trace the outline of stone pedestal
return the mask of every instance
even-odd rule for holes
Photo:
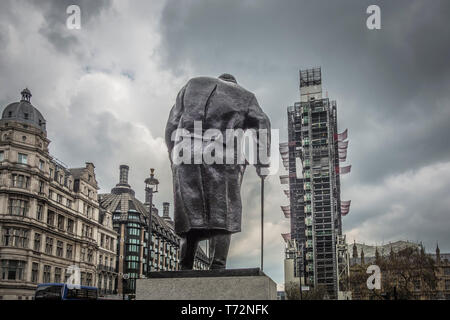
[[[138,279],[136,282],[136,299],[139,300],[276,300],[277,288],[276,283],[266,275],[258,268],[252,269],[210,270],[203,271],[191,270],[181,271],[151,272],[147,279]]]

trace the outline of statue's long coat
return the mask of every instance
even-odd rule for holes
[[[233,233],[241,231],[241,220],[242,208],[240,191],[242,179],[245,169],[245,165],[239,164],[178,164],[172,163],[174,195],[174,210],[175,232],[180,235],[194,229],[206,231],[224,230]],[[267,129],[269,135],[267,141],[267,147],[270,152],[270,121],[266,115],[259,106],[254,94],[246,90],[236,83],[219,79],[206,77],[200,77],[192,79],[182,88],[170,113],[166,128],[165,137],[170,157],[175,143],[171,140],[174,129],[185,129],[193,133],[194,121],[201,121],[203,131],[213,128],[221,131],[225,137],[225,129]]]

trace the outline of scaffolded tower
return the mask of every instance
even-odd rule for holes
[[[339,285],[339,256],[338,243],[342,243],[342,229],[341,216],[347,214],[349,210],[350,202],[341,202],[340,195],[340,175],[350,172],[351,166],[340,167],[339,163],[345,161],[348,141],[344,141],[347,137],[347,131],[341,134],[337,134],[337,109],[336,102],[322,97],[322,81],[320,68],[314,68],[300,71],[300,101],[288,108],[288,136],[289,142],[280,145],[280,151],[284,165],[290,174],[279,177],[282,184],[289,184],[289,193],[290,205],[282,208],[285,214],[288,212],[291,222],[291,232],[289,237],[296,240],[299,246],[305,249],[305,253],[298,256],[298,265],[307,285],[317,288],[322,285],[327,291],[329,298],[336,299],[338,295]]]

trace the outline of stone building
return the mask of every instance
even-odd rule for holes
[[[118,278],[116,286],[118,294],[135,294],[136,280],[145,276],[147,272],[147,247],[150,204],[139,201],[135,196],[135,192],[128,183],[129,166],[121,164],[119,183],[107,194],[99,194],[99,200],[102,210],[112,212],[114,228],[119,235],[117,251],[117,264]],[[157,208],[152,204],[152,235],[150,259],[151,271],[173,271],[178,270],[179,254],[179,237],[174,233],[173,222],[169,215],[169,203],[165,202],[163,206],[163,216],[159,216]],[[205,253],[199,248],[195,265],[195,269],[207,269],[209,260]]]
[[[4,109],[0,124],[0,299],[32,299],[37,283],[66,282],[71,275],[73,266],[80,267],[81,285],[99,286],[103,291],[112,291],[117,274],[114,269],[116,262],[117,233],[113,229],[111,212],[99,209],[97,194],[98,187],[93,163],[87,162],[83,168],[69,168],[50,155],[48,148],[50,141],[47,137],[46,122],[43,116],[31,103],[31,92],[27,88],[21,92],[22,96],[21,101],[10,104]]]

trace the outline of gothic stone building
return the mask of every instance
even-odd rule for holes
[[[116,259],[117,233],[113,230],[112,213],[106,210],[99,210],[97,195],[98,188],[93,164],[88,162],[85,167],[70,169],[50,155],[48,148],[50,141],[47,137],[46,122],[43,116],[31,103],[31,92],[26,88],[22,93],[21,101],[10,104],[4,109],[0,124],[0,299],[31,299],[38,283],[65,282],[72,272],[69,266],[76,266],[80,268],[82,285],[98,286],[102,292],[112,291],[117,275],[115,271]]]

